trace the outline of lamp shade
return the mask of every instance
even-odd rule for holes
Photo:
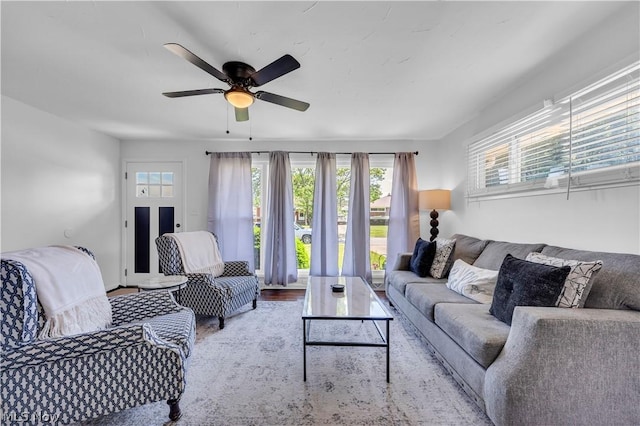
[[[419,210],[450,210],[450,190],[435,189],[433,190],[425,190],[419,192]]]

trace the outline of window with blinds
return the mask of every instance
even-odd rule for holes
[[[571,189],[598,187],[605,185],[627,185],[640,183],[640,63],[636,63],[531,115],[517,121],[471,143],[468,148],[468,197],[473,198],[496,195],[513,194],[536,190]]]

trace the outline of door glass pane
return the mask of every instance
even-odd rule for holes
[[[164,197],[173,197],[173,186],[163,185],[162,186],[162,191],[161,196]]]
[[[148,197],[161,198],[174,197],[174,172],[136,172],[136,197]]]
[[[156,185],[161,184],[161,173],[159,172],[149,172],[149,183],[152,184]]]
[[[136,196],[139,197],[148,197],[149,191],[148,185],[136,185]]]
[[[134,214],[134,250],[135,254],[134,261],[134,269],[135,273],[149,273],[150,269],[150,207],[135,207]]]
[[[149,185],[149,196],[152,197],[161,197],[161,186],[159,185]]]
[[[174,233],[174,207],[159,207],[159,224],[158,235],[162,235],[166,233]]]
[[[148,184],[148,173],[146,172],[137,172],[136,175],[136,184]]]
[[[173,172],[162,172],[162,174],[161,181],[163,185],[173,185]]]
[[[159,207],[158,210],[158,235],[160,236],[166,233],[174,233],[174,207]],[[163,273],[161,266],[158,261],[158,272]]]

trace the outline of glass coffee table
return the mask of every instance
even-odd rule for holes
[[[306,381],[306,356],[307,346],[340,346],[363,347],[379,347],[386,348],[386,379],[389,383],[390,349],[389,343],[390,331],[390,321],[394,319],[369,285],[361,277],[326,277],[314,276],[308,278],[302,315],[303,327],[303,369],[304,381]],[[311,320],[351,320],[372,321],[381,339],[374,342],[336,341],[318,341],[310,339]],[[344,285],[343,292],[334,292],[331,287],[334,283]],[[383,332],[378,322],[384,322],[387,329]]]

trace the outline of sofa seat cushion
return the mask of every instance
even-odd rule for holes
[[[444,283],[430,284],[409,283],[406,288],[405,295],[406,299],[424,315],[428,319],[434,323],[434,308],[437,304],[442,303],[476,304],[476,302],[449,289]]]
[[[420,283],[424,284],[429,283],[443,283],[447,281],[444,279],[438,279],[428,276],[423,278],[419,277],[414,273],[410,271],[394,270],[387,273],[386,278],[388,285],[393,287],[397,290],[402,294],[405,295],[406,286],[411,283]]]
[[[487,368],[491,365],[503,348],[509,335],[510,327],[489,313],[489,306],[485,304],[474,304],[440,303],[435,306],[435,323],[453,340],[483,367]]]
[[[520,259],[525,259],[528,254],[532,252],[541,252],[545,245],[541,243],[537,244],[530,244],[516,243],[497,241],[490,241],[473,264],[474,266],[485,269],[499,270],[507,254],[510,254],[514,257]]]
[[[258,283],[254,275],[250,276],[220,277],[215,278],[213,286],[219,291],[226,293],[231,296],[235,296],[250,292],[256,293],[258,287]]]
[[[177,312],[158,316],[139,321],[139,323],[145,324],[149,324],[157,336],[161,339],[179,346],[187,358],[189,357],[195,340],[195,328],[194,317],[190,309],[183,309]]]

